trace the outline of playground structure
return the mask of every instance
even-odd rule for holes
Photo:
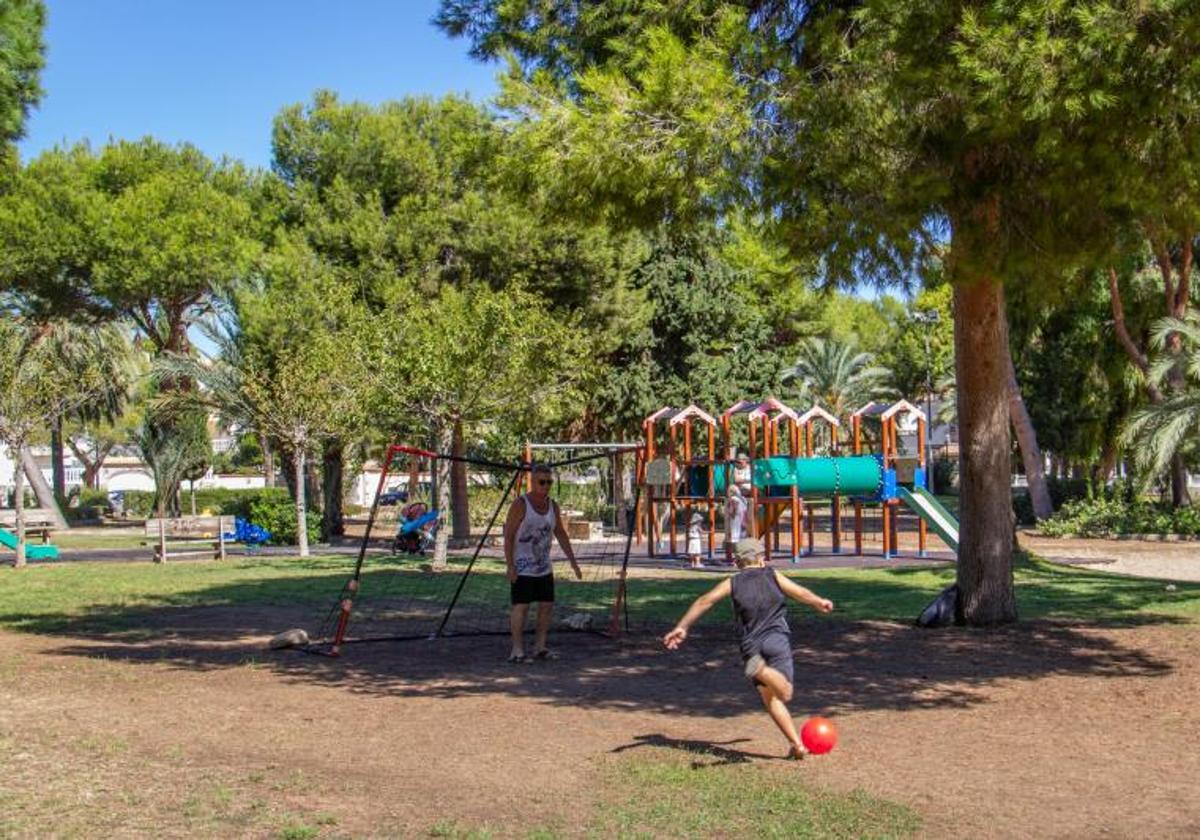
[[[51,560],[59,558],[59,551],[56,545],[49,544],[37,545],[26,542],[26,558],[32,560],[46,559]],[[0,527],[0,546],[16,551],[17,546],[17,535],[7,529]]]
[[[775,398],[758,402],[741,400],[721,413],[719,422],[695,405],[679,410],[665,406],[643,422],[644,450],[638,477],[644,487],[644,504],[637,514],[636,539],[646,538],[650,557],[667,538],[671,555],[676,554],[678,512],[688,521],[694,506],[704,505],[708,512],[708,555],[711,560],[715,552],[716,508],[730,493],[735,482],[747,498],[747,533],[763,539],[769,560],[773,553],[788,555],[793,562],[816,552],[817,510],[829,509],[831,552],[842,553],[845,505],[853,506],[853,554],[864,554],[864,522],[867,511],[878,510],[883,558],[895,556],[899,550],[898,512],[902,504],[917,514],[917,555],[927,556],[929,527],[953,550],[958,551],[958,522],[927,490],[926,415],[904,399],[891,404],[869,403],[851,414],[850,455],[842,455],[841,422],[816,404],[801,415]],[[901,454],[899,424],[906,416],[916,420],[916,456]],[[751,464],[750,475],[740,474],[734,463],[736,445],[741,445]],[[708,438],[702,457],[696,457],[694,425],[702,422]],[[876,451],[868,451],[868,441],[874,442]]]

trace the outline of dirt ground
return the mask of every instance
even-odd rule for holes
[[[613,641],[585,634],[560,635],[561,661],[524,666],[505,665],[503,639],[483,638],[352,646],[341,659],[262,650],[266,634],[300,622],[284,608],[254,614],[218,607],[163,612],[138,636],[78,638],[0,634],[0,807],[12,835],[157,836],[260,834],[262,824],[282,826],[284,836],[368,836],[408,835],[444,825],[489,826],[503,834],[551,824],[566,834],[582,831],[597,800],[597,761],[649,747],[709,751],[729,762],[750,762],[834,790],[860,789],[914,808],[923,820],[922,837],[1192,837],[1200,835],[1200,707],[1200,625],[1100,628],[1033,622],[1003,631],[922,631],[894,624],[817,621],[796,625],[797,717],[819,712],[835,718],[842,742],[831,755],[796,764],[779,761],[784,746],[739,675],[733,643],[723,631],[703,632],[678,653],[665,653],[652,638]]]
[[[1111,539],[1042,537],[1031,530],[1020,534],[1020,542],[1023,547],[1050,561],[1070,565],[1090,567],[1117,574],[1181,581],[1200,582],[1200,541],[1191,540],[1175,541],[1140,539],[1115,540]]]

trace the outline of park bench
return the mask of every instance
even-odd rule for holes
[[[51,536],[56,529],[55,520],[51,514],[41,508],[32,508],[24,511],[25,532],[27,541],[38,539],[42,545],[48,544]],[[0,527],[15,531],[15,511],[8,509],[0,510]]]
[[[154,552],[156,563],[186,557],[210,556],[215,560],[224,560],[226,556],[226,543],[225,532],[234,530],[234,516],[188,516],[175,518],[152,518],[145,521],[145,536],[154,539]]]

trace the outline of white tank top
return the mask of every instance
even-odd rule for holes
[[[539,577],[551,574],[550,549],[556,522],[556,508],[553,500],[548,500],[548,507],[545,513],[538,513],[531,503],[527,495],[523,495],[525,514],[517,531],[515,549],[515,559],[516,571],[519,576]]]

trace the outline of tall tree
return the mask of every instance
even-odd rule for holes
[[[98,365],[82,370],[79,379],[69,381],[60,376],[48,343],[44,341],[40,327],[11,317],[0,319],[0,442],[8,447],[17,466],[15,472],[15,503],[18,567],[25,564],[25,524],[23,508],[24,479],[31,461],[27,448],[31,435],[43,425],[47,417],[61,416],[73,410],[76,406],[90,401],[108,385]]]
[[[391,420],[392,429],[410,424],[414,414],[431,428],[439,453],[453,450],[456,427],[470,434],[489,424],[519,429],[536,423],[539,417],[561,416],[564,404],[578,403],[573,387],[581,377],[586,355],[575,325],[550,313],[538,297],[516,286],[499,292],[480,286],[463,291],[447,285],[435,298],[412,301],[389,317],[375,319],[371,354],[364,370],[374,388],[378,414]],[[438,461],[438,509],[449,511],[451,478],[448,461]],[[446,565],[447,531],[439,529],[433,564],[440,569]]]
[[[924,252],[949,240],[948,274],[955,288],[955,341],[961,447],[962,531],[957,577],[967,622],[988,625],[1016,619],[1010,519],[1006,282],[1022,276],[1059,277],[1062,267],[1097,249],[1100,199],[1139,171],[1136,157],[1113,153],[1118,135],[1164,92],[1143,86],[1145,71],[1167,57],[1184,64],[1200,11],[1177,0],[1079,0],[1067,3],[868,2],[824,5],[763,2],[627,3],[616,13],[549,14],[538,0],[446,0],[439,20],[450,32],[467,36],[478,55],[516,54],[522,77],[509,84],[506,102],[529,116],[533,168],[557,174],[557,184],[578,196],[567,208],[616,197],[638,215],[711,211],[733,200],[760,201],[782,240],[800,254],[820,253],[830,282],[907,276]]]
[[[46,19],[45,7],[42,0],[9,0],[0,6],[0,147],[5,155],[11,153],[9,145],[23,136],[30,110],[39,102],[43,92],[40,86],[40,74],[45,62],[44,30]]]

